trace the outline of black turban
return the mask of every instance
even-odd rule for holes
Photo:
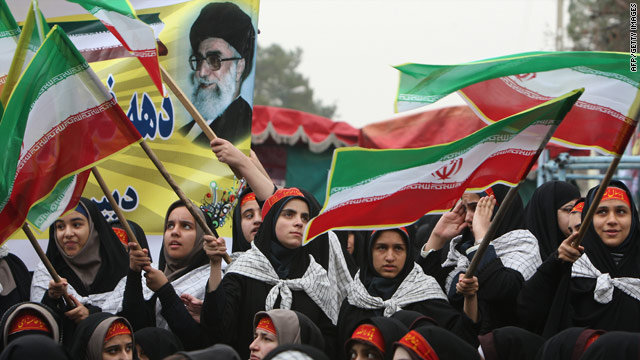
[[[193,52],[197,54],[200,43],[205,39],[214,37],[223,39],[231,45],[245,60],[245,67],[242,77],[243,81],[251,71],[255,44],[255,32],[250,17],[235,4],[228,2],[210,3],[203,7],[198,17],[193,24],[190,31],[190,41]]]

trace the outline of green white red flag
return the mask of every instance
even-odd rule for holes
[[[52,29],[24,72],[10,97],[0,124],[0,147],[5,151],[0,160],[0,242],[4,241],[28,219],[34,225],[42,231],[64,212],[75,206],[73,199],[77,199],[85,185],[88,174],[84,172],[101,160],[140,140],[140,135],[122,110],[62,30],[57,26]]]
[[[400,83],[397,98],[397,110],[402,111],[432,103],[457,90],[480,117],[488,123],[501,119],[542,103],[576,88],[584,88],[585,92],[553,136],[552,141],[565,147],[594,149],[603,152],[620,154],[625,150],[620,148],[632,134],[635,124],[631,110],[634,103],[638,103],[638,92],[640,80],[640,73],[629,71],[629,53],[599,52],[534,52],[507,56],[456,65],[436,65],[406,64],[396,67],[400,72]]]
[[[19,36],[21,31],[5,1],[6,0],[0,0],[0,93],[6,81],[16,48]]]
[[[327,194],[324,206],[320,214],[309,222],[305,231],[305,244],[317,236],[331,229],[354,230],[392,228],[413,223],[425,214],[448,211],[467,189],[482,190],[498,182],[513,186],[524,178],[556,128],[581,94],[583,90],[576,90],[543,104],[487,126],[456,142],[417,149],[386,149],[340,148],[335,150],[327,186]]]
[[[163,97],[166,96],[162,82],[156,39],[153,29],[138,18],[133,8],[128,0],[67,0],[80,5],[101,21],[107,28],[122,44],[132,55],[137,57],[150,76],[153,82]]]
[[[20,36],[11,61],[11,65],[4,86],[0,91],[0,103],[6,104],[10,95],[14,88],[20,76],[43,42],[50,29],[44,17],[37,6],[37,2],[32,0],[28,13],[21,30]],[[36,6],[34,10],[34,3]]]

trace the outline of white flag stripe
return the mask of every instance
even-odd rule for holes
[[[117,29],[118,32],[132,51],[139,51],[143,50],[156,49],[156,37],[152,28],[137,19],[133,19],[119,13],[102,9],[96,12],[94,16]]]
[[[30,148],[49,131],[62,121],[73,115],[94,107],[110,99],[111,95],[106,90],[105,86],[89,86],[100,81],[92,71],[84,70],[76,74],[69,76],[51,87],[40,96],[33,105],[33,107],[30,112],[25,131],[20,157],[22,158]],[[68,96],[69,93],[82,93],[87,95],[76,97]],[[41,114],[48,114],[51,116],[43,117]]]
[[[325,211],[329,211],[336,206],[352,199],[365,198],[375,196],[382,196],[394,193],[408,185],[415,183],[435,183],[442,182],[433,173],[442,167],[448,165],[451,159],[394,172],[380,176],[368,183],[347,188],[331,194]],[[540,145],[540,140],[550,130],[548,125],[532,125],[509,141],[500,143],[486,142],[478,145],[460,156],[464,161],[458,173],[447,179],[447,182],[461,182],[467,179],[476,168],[480,164],[495,154],[505,151],[537,151]]]
[[[562,95],[571,90],[581,88],[586,88],[579,101],[598,105],[610,108],[624,115],[628,114],[630,106],[635,98],[638,89],[631,84],[619,80],[597,75],[588,74],[570,69],[560,69],[556,70],[536,73],[533,78],[511,76],[507,77],[512,83],[505,81],[508,86],[514,83],[522,88],[518,89],[511,87],[525,95],[532,95],[521,89],[524,88],[546,97],[545,101]]]
[[[104,32],[99,32],[84,34],[69,34],[69,38],[80,52],[112,48],[121,47],[122,45],[116,37],[110,31],[102,31]],[[164,27],[164,23],[155,23],[150,25],[156,34],[160,33]]]
[[[9,71],[10,67],[15,51],[17,47],[17,39],[11,36],[9,37],[4,37],[0,38],[0,49],[4,49],[0,54],[0,75],[7,75]]]

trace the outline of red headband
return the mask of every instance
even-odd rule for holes
[[[624,201],[627,205],[631,206],[629,198],[624,190],[616,187],[608,187],[603,195],[601,202],[603,202],[609,200],[619,200]]]
[[[363,324],[358,326],[350,338],[364,341],[373,345],[384,354],[385,352],[385,344],[384,339],[378,328],[370,324]]]
[[[269,316],[263,316],[256,327],[256,329],[261,329],[273,334],[276,335],[277,333],[274,325],[273,322]]]
[[[582,213],[583,211],[584,206],[584,202],[582,201],[578,203],[572,208],[571,213],[578,212]]]
[[[40,316],[37,312],[33,310],[28,309],[23,311],[13,319],[8,333],[9,335],[23,331],[27,331],[32,330],[41,331],[51,333],[51,330],[49,326]]]
[[[125,322],[121,320],[115,320],[110,326],[105,336],[104,341],[105,342],[114,337],[120,335],[131,335],[131,331]]]
[[[395,344],[399,344],[412,351],[422,359],[427,360],[439,360],[439,358],[434,350],[424,337],[419,333],[414,330],[413,329]]]
[[[125,230],[120,228],[114,227],[112,229],[113,231],[117,236],[122,244],[126,246],[128,243],[128,236]]]
[[[280,189],[275,192],[272,196],[270,196],[264,204],[262,210],[262,215],[263,219],[266,218],[267,214],[273,205],[282,199],[286,197],[292,196],[305,197],[300,190],[296,188],[288,188],[286,189]]]
[[[241,202],[240,207],[241,209],[247,202],[251,201],[255,201],[256,199],[255,193],[251,192],[244,196]]]

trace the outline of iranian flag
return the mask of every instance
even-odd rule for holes
[[[0,146],[4,152],[0,160],[0,242],[4,241],[27,220],[42,231],[65,211],[74,207],[87,179],[87,170],[103,159],[140,140],[140,135],[113,98],[62,30],[56,26],[49,33],[18,82],[8,102],[0,124]]]
[[[631,110],[634,103],[638,103],[640,73],[629,71],[630,54],[626,53],[602,52],[534,52],[507,56],[456,65],[435,65],[407,64],[395,67],[400,71],[400,83],[397,98],[397,110],[402,111],[432,103],[457,90],[481,119],[490,123],[537,105],[577,88],[585,88],[584,93],[552,138],[553,142],[566,147],[592,149],[607,153],[621,154],[624,150],[620,148],[632,134],[635,124]]]
[[[67,0],[80,5],[101,21],[107,28],[122,44],[132,55],[137,57],[149,74],[153,82],[163,97],[166,95],[163,87],[155,35],[153,29],[138,18],[133,8],[128,0]]]
[[[416,149],[385,149],[341,148],[334,151],[327,189],[325,204],[320,214],[309,222],[305,231],[305,244],[319,235],[331,229],[354,230],[392,228],[413,223],[425,214],[449,211],[466,190],[482,190],[496,183],[515,185],[526,176],[535,160],[546,144],[553,132],[583,92],[576,90],[485,127],[458,141],[446,144]]]
[[[5,1],[6,0],[0,0],[0,93],[6,81],[18,41],[18,37],[20,34],[20,29],[17,24]]]
[[[0,103],[6,104],[10,95],[14,88],[20,76],[41,45],[44,40],[45,35],[50,31],[50,29],[44,17],[37,6],[34,8],[35,2],[31,2],[29,10],[21,31],[13,56],[4,87],[0,91]]]

